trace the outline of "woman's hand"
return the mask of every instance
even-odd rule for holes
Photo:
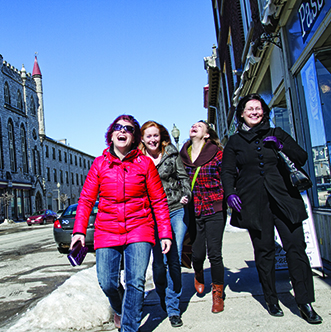
[[[234,210],[239,213],[241,210],[241,205],[242,203],[238,195],[232,194],[227,199],[228,206]]]
[[[188,204],[189,201],[187,196],[183,196],[180,201],[180,203],[184,205]]]
[[[274,144],[275,148],[280,151],[281,150],[283,149],[283,145],[282,144],[278,139],[277,137],[273,136],[267,136],[263,141],[264,145],[265,144],[270,142],[270,144]]]
[[[85,246],[85,236],[82,234],[76,234],[72,237],[71,242],[69,249],[70,250],[71,250],[76,242],[79,241],[80,241],[83,247]]]
[[[162,252],[163,254],[167,254],[169,251],[171,247],[172,242],[171,241],[170,239],[163,239],[161,240]]]

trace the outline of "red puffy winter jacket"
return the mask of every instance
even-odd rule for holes
[[[147,242],[155,244],[154,223],[151,208],[154,212],[160,239],[167,238],[172,240],[172,234],[167,199],[157,170],[151,159],[143,155],[141,151],[137,149],[133,150],[122,160],[112,155],[106,148],[101,156],[97,157],[94,161],[88,174],[79,199],[73,233],[79,233],[86,234],[86,230],[90,213],[99,194],[99,200],[98,211],[95,222],[94,243],[94,249],[117,246],[139,242]]]

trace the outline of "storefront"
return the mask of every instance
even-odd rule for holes
[[[308,167],[314,185],[311,191],[311,198],[315,223],[321,248],[322,257],[331,260],[331,252],[326,243],[330,243],[331,225],[331,182],[330,169],[331,147],[331,20],[331,3],[322,0],[314,1],[300,1],[294,7],[285,28],[286,34],[286,45],[291,78],[293,82],[290,87],[294,103],[293,108],[297,108],[300,116],[302,135],[309,156]]]

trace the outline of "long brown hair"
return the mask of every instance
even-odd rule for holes
[[[207,128],[207,132],[209,135],[209,137],[204,140],[207,142],[209,141],[214,144],[219,148],[222,150],[223,150],[223,147],[218,136],[216,132],[211,126],[209,123],[203,120],[199,120],[198,122],[201,122],[205,124]]]
[[[154,121],[149,121],[145,122],[141,127],[141,137],[143,137],[145,130],[151,127],[155,127],[159,130],[160,134],[160,147],[162,156],[165,150],[165,147],[171,143],[171,139],[168,130],[162,125]],[[141,141],[138,147],[146,156],[146,147],[142,141]]]

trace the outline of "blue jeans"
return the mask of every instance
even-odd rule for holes
[[[144,289],[146,272],[149,261],[152,244],[145,242],[140,242],[118,247],[101,248],[96,250],[96,264],[98,280],[101,288],[109,300],[111,306],[116,313],[121,316],[121,331],[130,332],[134,332],[138,331],[142,317],[142,311],[144,295]],[[120,282],[120,271],[122,256],[124,257],[125,291]]]
[[[183,208],[170,212],[171,223],[172,227],[173,239],[170,251],[166,255],[162,254],[161,246],[156,231],[156,244],[153,248],[153,277],[156,290],[161,300],[165,300],[168,316],[180,315],[179,303],[182,291],[181,270],[181,257],[184,237],[188,227],[188,212]]]

